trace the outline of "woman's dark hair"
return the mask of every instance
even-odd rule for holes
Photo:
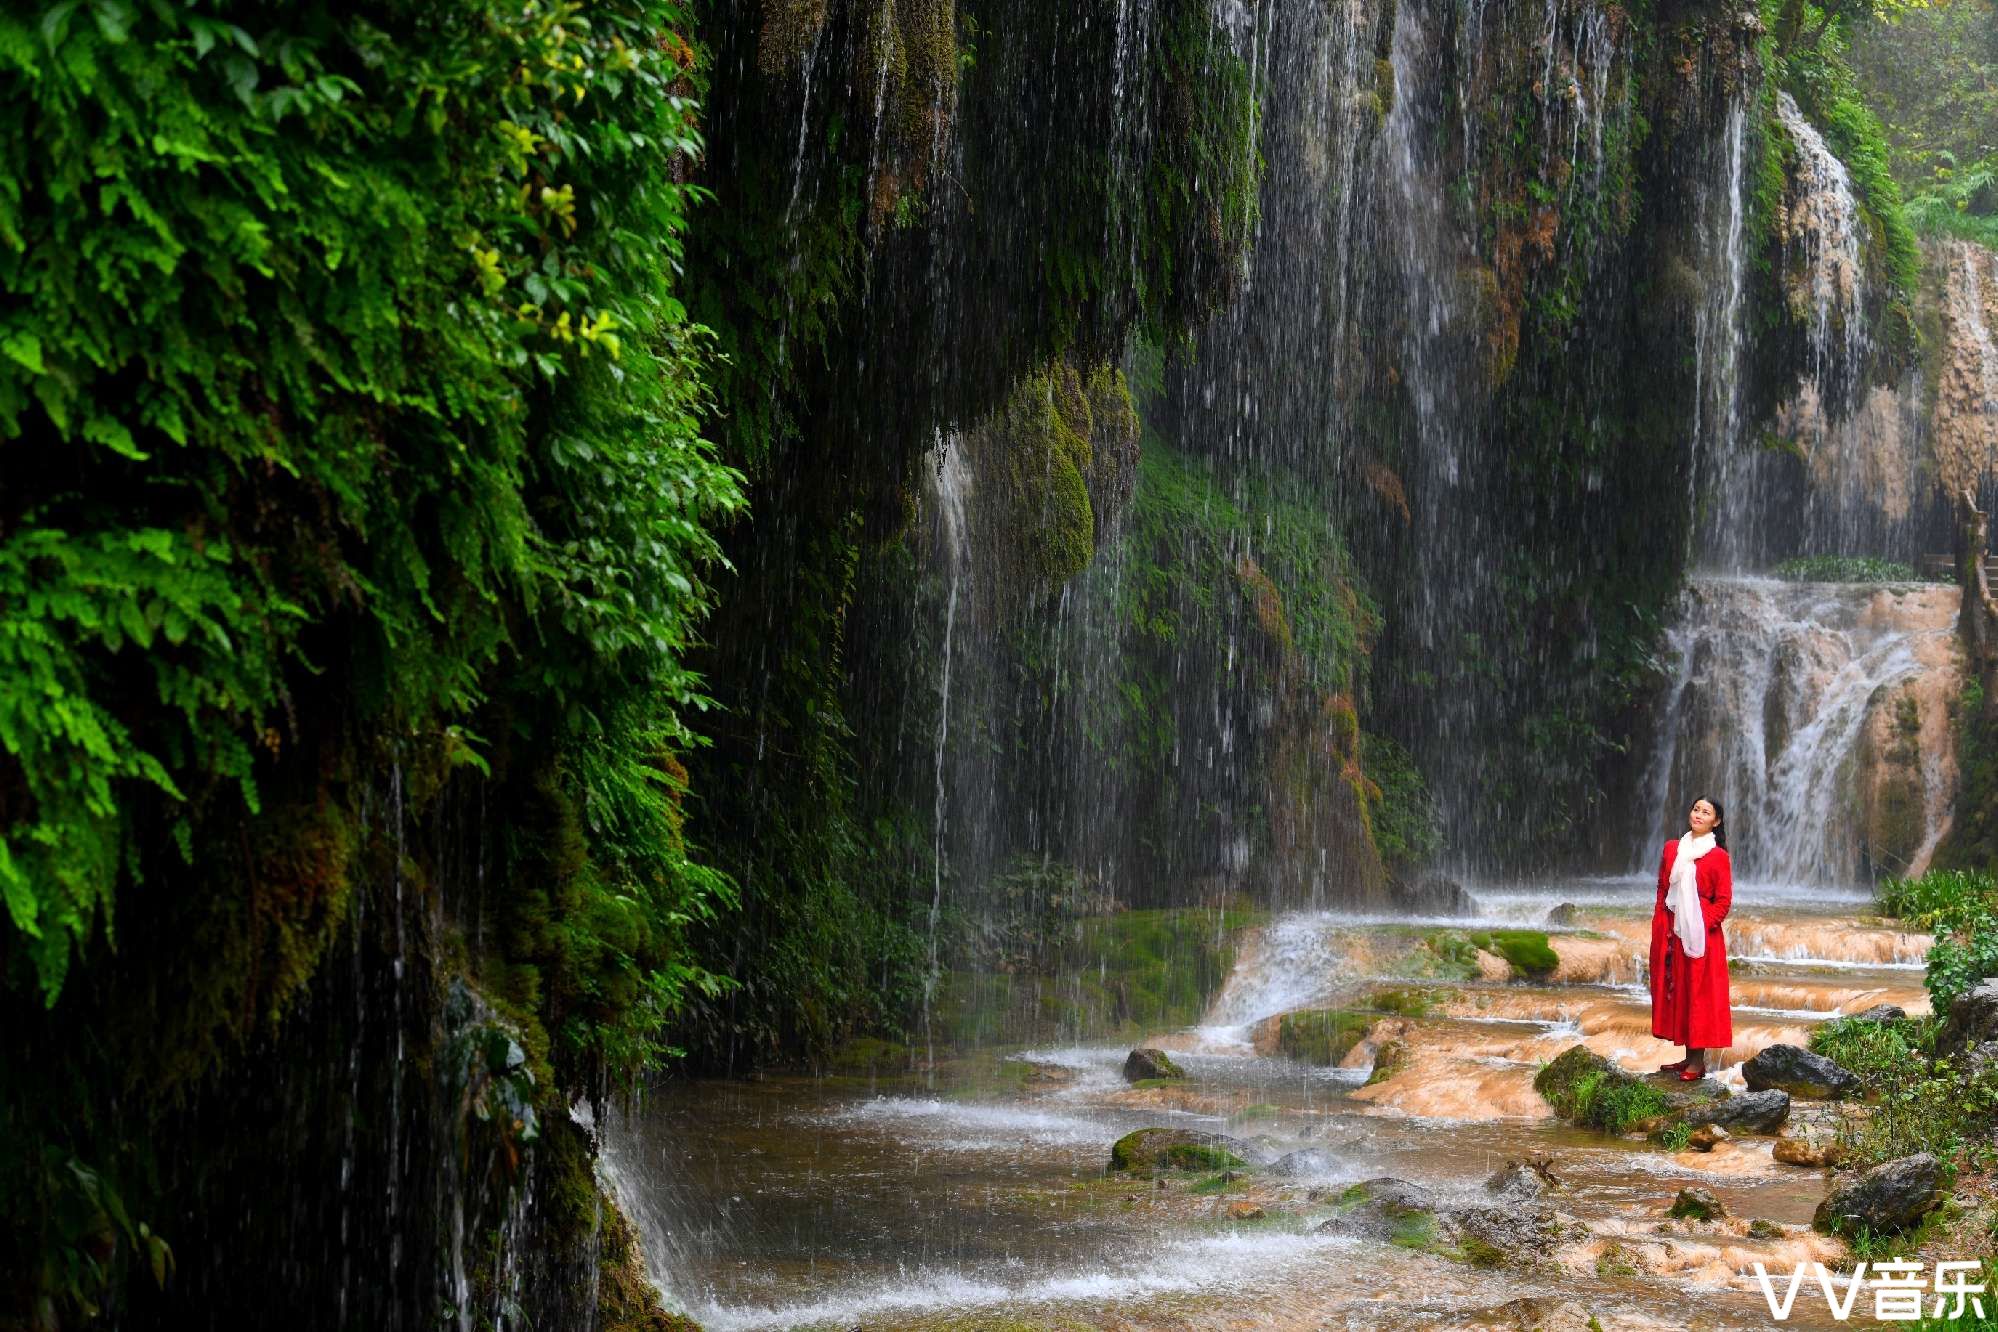
[[[1690,803],[1697,803],[1703,800],[1712,806],[1715,812],[1716,820],[1712,832],[1717,847],[1724,850],[1727,846],[1724,822],[1725,818],[1724,808],[1721,802],[1710,797],[1700,796]]]

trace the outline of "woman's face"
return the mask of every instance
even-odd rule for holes
[[[1695,837],[1703,836],[1710,832],[1717,822],[1717,813],[1713,805],[1705,799],[1694,801],[1689,812],[1689,829]]]

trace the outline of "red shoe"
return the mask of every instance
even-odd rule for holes
[[[1705,1077],[1706,1073],[1703,1067],[1697,1068],[1690,1065],[1681,1069],[1678,1077],[1683,1081],[1696,1081]]]
[[[1686,1067],[1689,1061],[1685,1059],[1660,1065],[1658,1071],[1665,1074],[1678,1073]]]

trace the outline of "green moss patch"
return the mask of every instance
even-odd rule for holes
[[[1219,1135],[1157,1127],[1138,1130],[1118,1140],[1112,1147],[1110,1171],[1164,1170],[1185,1171],[1220,1171],[1246,1167],[1247,1161],[1234,1151],[1235,1141]]]
[[[1377,1052],[1374,1066],[1365,1084],[1370,1086],[1390,1078],[1407,1066],[1411,1053],[1405,1042],[1398,1040],[1390,1040],[1383,1043]]]
[[[1281,1053],[1301,1063],[1328,1067],[1338,1065],[1383,1015],[1372,1011],[1348,1009],[1326,1009],[1287,1014],[1280,1020],[1277,1045]]]
[[[1536,1074],[1534,1087],[1561,1118],[1577,1125],[1616,1134],[1624,1133],[1645,1120],[1665,1114],[1673,1105],[1663,1092],[1619,1068],[1583,1045],[1572,1047]]]
[[[1518,930],[1473,931],[1466,936],[1472,945],[1501,957],[1519,973],[1537,979],[1551,975],[1558,968],[1559,958],[1550,945],[1546,931]]]

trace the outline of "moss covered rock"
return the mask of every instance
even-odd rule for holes
[[[1337,1066],[1383,1016],[1371,1011],[1345,1009],[1306,1010],[1284,1015],[1279,1022],[1277,1045],[1281,1053],[1297,1061],[1318,1066]]]
[[[1673,1106],[1666,1094],[1580,1044],[1566,1051],[1537,1074],[1533,1085],[1558,1115],[1576,1125],[1620,1134],[1668,1112]]]
[[[1390,1078],[1407,1066],[1410,1059],[1410,1049],[1404,1041],[1396,1039],[1386,1041],[1378,1048],[1373,1068],[1369,1074],[1366,1085],[1372,1085]]]
[[[1233,1169],[1248,1165],[1246,1144],[1228,1136],[1181,1129],[1147,1128],[1128,1134],[1113,1145],[1109,1167],[1110,1171],[1197,1171]]]
[[[1163,1050],[1152,1047],[1141,1047],[1130,1051],[1123,1068],[1123,1075],[1126,1081],[1136,1084],[1184,1079],[1186,1074]]]
[[[1514,1202],[1504,1205],[1457,1205],[1446,1203],[1422,1185],[1382,1176],[1350,1186],[1335,1199],[1336,1214],[1318,1225],[1319,1233],[1371,1238],[1482,1267],[1533,1263],[1569,1231],[1550,1208]]]
[[[1672,1218],[1705,1221],[1726,1219],[1729,1214],[1723,1203],[1707,1189],[1698,1186],[1680,1189],[1667,1213]]]
[[[1533,978],[1550,977],[1559,966],[1559,959],[1549,943],[1546,931],[1503,929],[1471,932],[1467,937],[1474,946],[1501,957],[1512,966],[1515,972]]]

